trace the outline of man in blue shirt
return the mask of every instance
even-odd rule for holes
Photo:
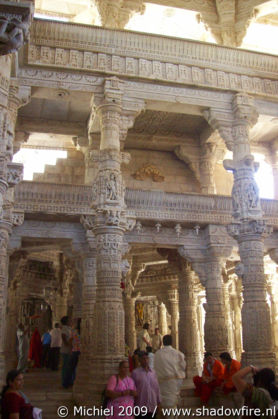
[[[42,339],[42,358],[41,363],[42,367],[50,368],[49,367],[49,359],[50,349],[51,339],[50,330],[47,330],[43,335],[41,341]]]

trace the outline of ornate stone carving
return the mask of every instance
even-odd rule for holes
[[[33,26],[31,43],[29,47],[28,64],[45,65],[43,58],[47,47],[47,62],[53,67],[73,68],[76,72],[76,64],[70,61],[70,50],[79,49],[80,57],[80,65],[79,70],[114,74],[164,80],[170,82],[203,86],[227,90],[247,92],[251,94],[261,94],[273,96],[277,95],[278,87],[278,81],[269,78],[270,73],[274,74],[277,66],[277,58],[273,56],[263,56],[255,53],[196,43],[184,40],[178,40],[164,39],[162,44],[159,37],[152,36],[147,43],[146,36],[130,33],[128,37],[123,33],[119,32],[114,40],[112,49],[108,30],[92,28],[89,33],[90,43],[86,52],[83,48],[83,28],[70,25],[64,25],[57,22],[49,24],[48,22],[36,21]],[[59,50],[65,57],[64,61],[55,62],[57,50],[55,43],[55,36],[59,36],[60,43]],[[149,54],[157,56],[159,54],[160,60],[143,60],[146,48],[146,41]],[[220,69],[218,70],[207,68],[207,56],[213,56],[215,65]],[[102,52],[94,48],[101,36],[102,42]],[[51,40],[45,45],[44,33],[48,32]],[[235,64],[230,72],[227,71],[227,62]],[[174,61],[167,51],[176,51]],[[115,62],[124,62],[115,69],[113,66]],[[122,57],[122,50],[123,46],[125,51],[125,58]],[[254,72],[250,75],[246,75],[246,70]],[[218,55],[214,53],[217,47]],[[256,71],[257,77],[252,76]],[[136,52],[133,50],[136,43]],[[177,59],[180,64],[176,64]]]
[[[32,9],[30,4],[15,3],[11,1],[6,1],[5,4],[0,4],[0,55],[4,55],[12,53],[18,51],[29,38],[29,28],[31,23],[31,19]]]
[[[23,224],[24,220],[24,212],[19,212],[13,211],[12,216],[12,222],[13,226],[18,226]]]
[[[97,0],[96,4],[100,14],[103,27],[123,29],[130,19],[134,13],[138,13],[143,14],[145,7],[142,0],[134,0],[127,2],[120,0],[116,2],[112,0]]]
[[[7,168],[7,181],[9,185],[9,187],[13,187],[23,180],[23,164],[19,163],[8,163]]]
[[[162,174],[160,170],[153,165],[146,165],[139,169],[133,174],[133,176],[136,180],[140,180],[142,181],[148,178],[150,178],[155,182],[163,182],[165,178]]]

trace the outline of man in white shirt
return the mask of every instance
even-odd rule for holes
[[[157,326],[155,329],[155,333],[152,337],[152,347],[154,352],[155,352],[161,348],[162,344],[162,336],[159,332],[159,328]]]
[[[149,323],[145,323],[143,326],[142,330],[140,331],[138,335],[139,345],[140,351],[141,351],[145,352],[147,346],[152,346],[150,336],[148,332],[149,327]]]
[[[18,326],[17,333],[17,339],[18,359],[18,363],[17,368],[18,370],[22,370],[22,372],[26,372],[28,368],[28,354],[29,346],[28,331],[26,327],[26,330],[21,322]]]
[[[178,402],[181,385],[185,377],[185,372],[186,364],[183,353],[177,350],[172,347],[172,339],[171,335],[165,335],[163,338],[163,343],[164,347],[157,351],[154,357],[154,369],[157,375],[159,383],[161,395],[161,401],[162,407],[176,407]]]
[[[55,323],[55,327],[51,330],[50,334],[51,338],[50,349],[50,368],[53,370],[58,370],[59,361],[60,355],[60,350],[62,343],[62,335],[61,330],[59,326],[59,323]]]

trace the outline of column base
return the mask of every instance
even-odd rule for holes
[[[244,367],[250,365],[254,365],[255,367],[262,368],[270,368],[274,370],[274,371],[278,371],[278,361],[274,352],[251,351],[249,352],[243,352],[241,357],[241,361],[242,367]]]
[[[192,378],[197,375],[201,375],[202,369],[202,365],[198,361],[199,357],[198,354],[189,356],[188,355],[185,357],[186,361],[186,378]]]
[[[122,356],[112,356],[108,358],[94,359],[88,361],[87,357],[83,362],[80,358],[80,365],[78,365],[77,377],[73,389],[74,400],[80,405],[85,405],[89,407],[100,407],[102,399],[102,394],[110,376],[118,373],[119,363],[126,357]]]

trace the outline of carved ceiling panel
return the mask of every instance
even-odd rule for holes
[[[167,112],[146,110],[148,111],[140,114],[135,121],[134,127],[128,132],[138,134],[152,135],[173,136],[180,137],[191,136],[198,139],[200,134],[207,125],[206,121],[201,117],[193,115],[189,115]]]

